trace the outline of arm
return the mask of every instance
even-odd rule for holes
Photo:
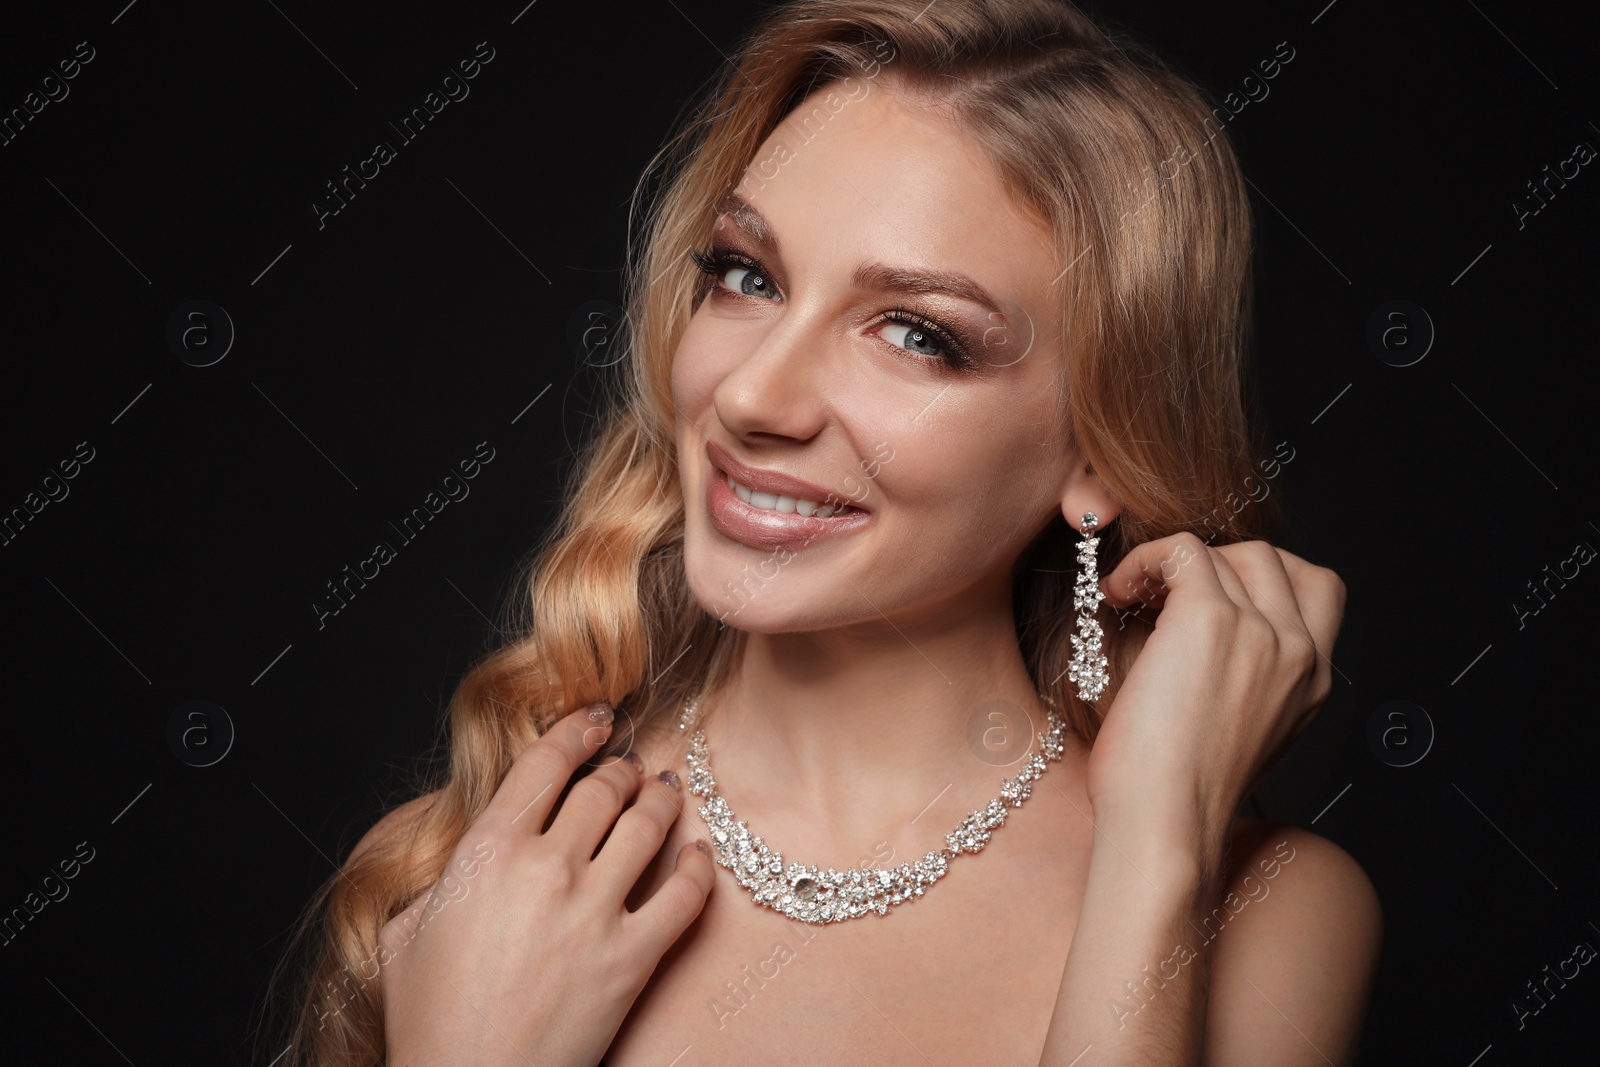
[[[1083,903],[1041,1062],[1044,1067],[1089,1067],[1096,1064],[1226,1065],[1230,1067],[1321,1067],[1352,1062],[1381,950],[1382,920],[1378,899],[1366,874],[1346,852],[1313,833],[1247,818],[1233,827],[1226,877],[1207,875],[1208,860],[1223,855],[1157,835],[1123,834],[1121,825],[1099,824]]]
[[[1041,1059],[1041,1067],[1152,1064],[1197,1067],[1204,1035],[1211,954],[1195,949],[1200,937],[1192,926],[1220,894],[1219,862],[1221,847],[1208,851],[1194,834],[1144,831],[1134,817],[1097,812],[1095,837],[1083,901]]]
[[[1337,575],[1260,541],[1208,548],[1190,533],[1136,545],[1101,585],[1114,607],[1145,599],[1132,580],[1142,576],[1162,605],[1156,624],[1112,698],[1086,763],[1085,781],[1096,828],[1083,900],[1041,1060],[1050,1067],[1261,1062],[1261,1052],[1236,1036],[1264,1017],[1241,996],[1259,974],[1268,985],[1252,992],[1282,1019],[1275,992],[1296,1011],[1322,1012],[1330,1044],[1335,1033],[1351,1042],[1360,1020],[1338,988],[1364,987],[1373,953],[1354,952],[1344,974],[1286,962],[1282,949],[1269,967],[1236,950],[1223,962],[1209,934],[1245,908],[1249,870],[1239,870],[1237,806],[1325,701],[1331,689],[1331,650],[1343,612],[1344,588]],[[1276,944],[1310,955],[1327,918],[1291,907],[1263,911]],[[1319,1049],[1274,1047],[1272,1064],[1333,1063]],[[1325,879],[1361,913],[1363,899],[1346,869],[1343,879]],[[1212,1004],[1213,968],[1223,994]]]

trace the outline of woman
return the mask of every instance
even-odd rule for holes
[[[614,406],[580,461],[559,525],[537,560],[525,636],[478,664],[453,697],[449,778],[379,821],[313,903],[314,937],[287,1064],[663,1064],[668,1063],[1349,1064],[1379,952],[1381,919],[1370,883],[1349,855],[1311,833],[1234,815],[1251,788],[1325,700],[1345,590],[1336,575],[1258,539],[1273,523],[1253,488],[1271,460],[1247,428],[1250,215],[1237,162],[1197,91],[1139,48],[1109,40],[1072,6],[1047,0],[811,0],[770,13],[668,152],[629,289],[633,341]]]

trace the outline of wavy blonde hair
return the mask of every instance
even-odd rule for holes
[[[374,958],[380,929],[436,881],[468,826],[485,808],[517,754],[570,710],[603,698],[623,710],[606,751],[623,752],[636,735],[668,725],[691,693],[726,680],[743,635],[704,612],[687,586],[682,559],[684,519],[669,381],[672,356],[695,304],[700,277],[687,252],[708,242],[715,203],[738,184],[765,139],[802,100],[821,87],[890,71],[899,84],[946,102],[962,128],[982,144],[1013,195],[1051,224],[1064,272],[1055,288],[1070,348],[1063,353],[1070,426],[1089,463],[1124,508],[1100,537],[1105,571],[1137,543],[1188,530],[1215,544],[1267,536],[1283,523],[1276,498],[1250,489],[1264,439],[1252,433],[1251,218],[1240,166],[1200,90],[1141,46],[1109,35],[1065,1],[1022,0],[809,0],[775,9],[754,28],[704,99],[652,161],[635,194],[627,287],[628,355],[615,369],[598,429],[577,457],[558,522],[523,568],[529,597],[506,612],[515,639],[481,659],[463,679],[450,702],[448,763],[404,827],[355,854],[312,898],[274,976],[268,1006],[287,1020],[260,1046],[267,1054],[292,1046],[284,1067],[365,1067],[382,1063],[384,1030]],[[1095,737],[1098,715],[1067,687],[1077,535],[1058,514],[1020,557],[1015,571],[1013,604],[1020,646],[1033,679],[1085,740]],[[1122,677],[1148,621],[1104,626],[1114,679]]]

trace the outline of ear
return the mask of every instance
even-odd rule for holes
[[[1080,461],[1067,478],[1063,487],[1061,501],[1063,514],[1069,526],[1076,532],[1081,533],[1084,513],[1091,512],[1097,517],[1096,532],[1104,532],[1121,512],[1120,504],[1086,461]]]

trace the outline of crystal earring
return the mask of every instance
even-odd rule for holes
[[[1103,633],[1095,615],[1099,603],[1106,596],[1098,587],[1097,560],[1098,536],[1089,536],[1098,525],[1098,517],[1092,512],[1085,512],[1081,528],[1084,540],[1079,542],[1077,561],[1083,568],[1078,574],[1074,595],[1074,608],[1078,610],[1077,633],[1069,637],[1074,650],[1069,665],[1069,681],[1078,684],[1078,698],[1091,702],[1099,697],[1108,684],[1107,659],[1102,650]]]

